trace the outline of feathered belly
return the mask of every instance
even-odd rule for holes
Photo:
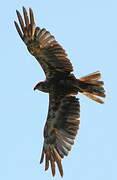
[[[59,81],[54,83],[50,89],[51,92],[58,94],[77,94],[78,93],[78,89],[75,85],[76,82],[73,80],[61,80]]]

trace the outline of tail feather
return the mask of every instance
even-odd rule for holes
[[[95,80],[95,81],[101,78],[101,73],[98,71],[91,73],[85,76],[81,77],[80,78],[81,81],[88,81]]]
[[[101,99],[90,93],[85,92],[81,93],[83,94],[89,98],[101,104],[104,104],[104,101]]]
[[[80,93],[81,93],[93,100],[97,102],[102,104],[104,103],[103,100],[102,101],[99,97],[104,97],[105,97],[105,93],[104,86],[103,88],[104,83],[103,81],[99,81],[99,80],[101,77],[101,75],[99,71],[92,73],[82,77],[78,79],[79,83],[79,89]],[[96,96],[100,96],[98,97]]]

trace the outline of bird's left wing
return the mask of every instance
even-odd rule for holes
[[[45,169],[46,171],[49,167],[49,163],[50,163],[53,177],[55,174],[55,164],[57,164],[61,176],[63,176],[63,170],[61,162],[61,159],[65,156],[67,156],[69,151],[71,150],[71,146],[74,144],[74,140],[77,133],[78,128],[79,130],[79,125],[80,121],[78,119],[80,115],[80,109],[79,100],[74,96],[61,96],[49,95],[49,108],[48,115],[44,130],[44,143],[41,158],[40,163],[42,163],[45,156]]]
[[[74,70],[70,61],[67,57],[67,55],[65,51],[62,47],[55,39],[45,28],[41,29],[35,25],[34,17],[33,12],[31,8],[29,10],[29,16],[28,18],[28,14],[25,8],[23,6],[24,21],[19,11],[16,11],[20,26],[18,25],[16,21],[14,22],[19,35],[26,45],[29,51],[37,60],[41,66],[45,73],[47,79],[48,78],[53,78],[57,76],[62,76],[66,74],[68,74]]]

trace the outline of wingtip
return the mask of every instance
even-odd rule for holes
[[[29,7],[29,13],[33,15],[33,11],[31,7]]]
[[[44,150],[42,149],[41,159],[40,159],[39,163],[41,164],[43,162],[44,158]]]
[[[29,12],[30,10],[33,14],[33,11],[31,7],[29,7]]]
[[[23,6],[22,8],[24,14],[25,11],[27,15],[27,11],[25,7]]]
[[[22,8],[24,11],[26,9],[23,5]]]
[[[29,8],[30,20],[32,25],[34,25],[35,24],[33,11],[32,8]]]
[[[14,21],[15,26],[17,24],[15,20]]]
[[[16,11],[17,17],[19,13],[19,12],[17,9]]]
[[[27,11],[25,7],[24,6],[22,7],[23,13],[26,12],[27,14]]]
[[[20,13],[17,9],[16,11],[17,17]]]
[[[16,21],[14,19],[14,23],[17,28],[17,24],[18,25]]]

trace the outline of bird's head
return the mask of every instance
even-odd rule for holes
[[[49,88],[47,82],[46,81],[43,81],[39,82],[35,85],[34,90],[37,90],[47,93],[49,92]]]

